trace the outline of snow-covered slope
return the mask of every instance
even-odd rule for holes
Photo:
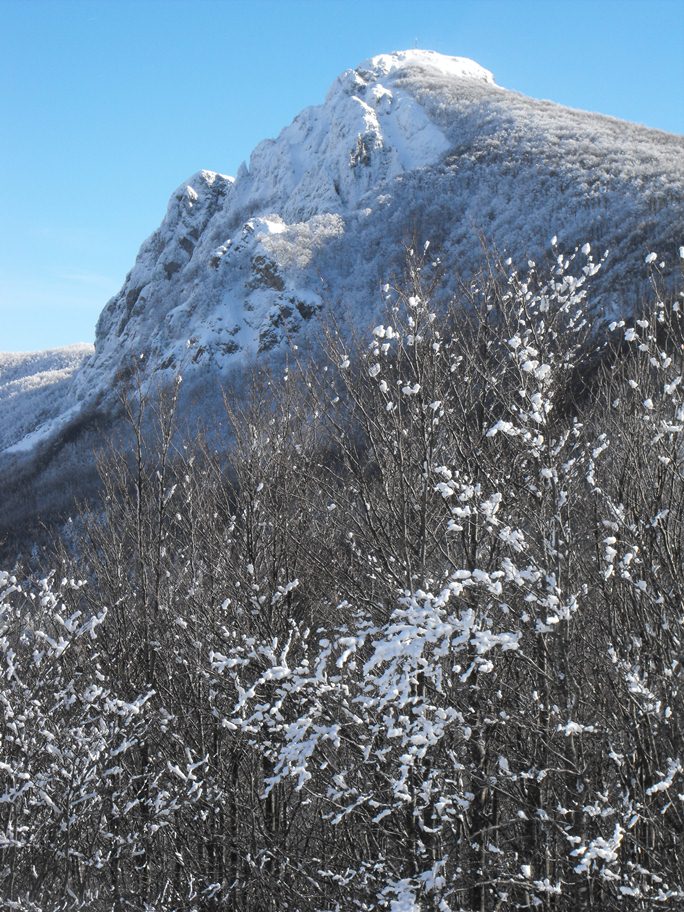
[[[647,251],[670,256],[681,243],[684,222],[684,138],[525,97],[496,85],[491,73],[467,59],[416,50],[383,54],[347,71],[335,81],[322,105],[306,109],[274,140],[265,140],[234,178],[201,170],[173,193],[162,226],[144,244],[121,290],[105,307],[96,328],[96,352],[74,374],[72,383],[55,389],[52,403],[46,392],[37,411],[9,412],[9,427],[0,439],[0,449],[45,442],[45,433],[28,436],[49,412],[74,414],[106,410],[134,363],[156,379],[171,379],[179,370],[197,386],[215,390],[227,374],[280,350],[285,337],[305,338],[329,311],[342,323],[367,325],[380,305],[382,283],[401,270],[405,245],[428,240],[447,266],[446,287],[482,260],[481,237],[516,259],[542,254],[556,234],[562,248],[588,242],[612,253],[599,278],[600,303],[606,310],[627,310],[640,293],[635,277]],[[8,424],[5,401],[0,400],[4,424]]]
[[[20,353],[0,353],[0,445],[0,451],[29,449],[43,436],[47,436],[56,431],[60,418],[73,405],[69,400],[70,383],[74,374],[95,351],[92,345],[83,343],[47,351]]]

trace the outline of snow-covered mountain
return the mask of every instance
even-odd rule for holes
[[[684,142],[678,138],[614,120],[531,100],[496,86],[490,73],[471,61],[420,50],[378,56],[341,76],[332,87],[323,105],[305,110],[275,139],[260,144],[235,179],[202,170],[175,192],[161,227],[144,245],[120,293],[106,307],[97,326],[96,354],[77,379],[80,396],[109,383],[133,353],[145,351],[151,371],[223,370],[278,345],[285,334],[298,333],[315,314],[328,307],[344,319],[366,322],[379,302],[378,288],[402,259],[404,246],[415,235],[436,245],[444,261],[463,273],[481,259],[480,234],[493,244],[524,256],[538,253],[554,233],[565,246],[588,241],[614,252],[607,273],[613,289],[631,251],[639,264],[648,250],[674,246],[669,236],[684,214]]]
[[[322,105],[304,110],[276,139],[263,141],[234,178],[202,170],[175,191],[161,226],[144,244],[119,293],[105,306],[97,326],[95,350],[49,400],[46,392],[20,416],[0,398],[4,426],[0,447],[15,466],[18,452],[50,447],[85,414],[104,413],[135,361],[151,377],[170,380],[179,370],[197,386],[215,389],[229,373],[280,350],[285,336],[303,339],[331,311],[340,323],[367,325],[381,304],[380,285],[401,269],[406,244],[429,240],[447,268],[446,290],[482,260],[481,238],[518,260],[543,255],[553,234],[565,249],[587,242],[611,253],[598,283],[599,302],[606,311],[627,310],[641,291],[635,275],[648,250],[672,256],[680,244],[684,214],[684,138],[526,97],[496,85],[491,73],[470,60],[413,50],[377,56],[338,77]]]

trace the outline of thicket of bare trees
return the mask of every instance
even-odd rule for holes
[[[67,533],[45,579],[0,573],[1,749],[0,758],[0,908],[23,910],[209,910],[318,912],[452,910],[675,910],[684,904],[682,629],[684,621],[684,427],[682,298],[655,293],[639,320],[591,325],[590,279],[600,266],[586,249],[524,274],[494,266],[447,308],[433,309],[434,270],[425,253],[409,257],[405,282],[387,290],[387,314],[368,339],[350,341],[331,333],[325,358],[312,367],[292,361],[284,372],[255,379],[248,404],[227,406],[231,443],[227,454],[215,435],[179,442],[175,418],[179,388],[154,400],[138,388],[127,400],[132,447],[102,458],[103,501]]]

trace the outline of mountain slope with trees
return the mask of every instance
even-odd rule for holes
[[[339,76],[323,104],[304,110],[277,138],[260,144],[235,178],[202,170],[174,192],[161,227],[145,242],[120,292],[104,308],[97,327],[96,350],[55,400],[49,420],[28,408],[20,421],[10,414],[3,430],[0,472],[8,491],[5,528],[8,532],[51,500],[49,490],[63,492],[63,509],[92,476],[87,457],[103,428],[111,432],[118,419],[118,396],[134,369],[148,383],[169,382],[181,371],[201,403],[220,402],[222,385],[253,367],[280,359],[288,338],[309,347],[330,318],[347,327],[370,325],[382,304],[381,286],[401,272],[404,246],[428,241],[449,268],[440,292],[445,299],[482,264],[484,244],[520,266],[542,254],[554,234],[568,250],[587,241],[608,257],[596,283],[592,306],[599,319],[632,313],[647,289],[638,266],[651,248],[671,258],[682,241],[678,234],[684,221],[684,142],[682,138],[609,118],[527,98],[496,85],[491,74],[470,60],[416,50],[380,55]]]

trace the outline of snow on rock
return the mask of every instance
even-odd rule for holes
[[[82,397],[92,392],[94,373],[108,385],[112,376],[125,376],[124,359],[143,347],[152,366],[171,372],[188,364],[211,363],[220,369],[238,353],[248,357],[276,347],[285,336],[296,332],[323,306],[322,284],[311,267],[328,246],[376,208],[361,205],[371,193],[407,173],[439,163],[452,145],[400,80],[412,66],[426,67],[453,78],[492,82],[491,75],[471,61],[427,52],[410,51],[376,57],[338,77],[322,105],[304,110],[275,140],[267,140],[258,145],[236,179],[202,170],[174,192],[161,227],[144,243],[122,291],[106,306],[97,327],[97,357],[78,385]]]

